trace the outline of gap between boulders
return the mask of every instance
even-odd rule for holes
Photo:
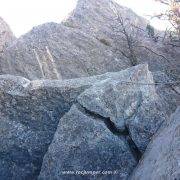
[[[142,156],[142,153],[141,152],[136,145],[132,139],[130,135],[129,130],[127,126],[125,126],[125,130],[121,131],[117,129],[115,125],[110,119],[111,118],[104,117],[94,112],[89,110],[81,105],[80,103],[76,103],[75,105],[78,109],[80,111],[84,114],[93,118],[94,119],[101,119],[109,130],[113,134],[117,136],[124,136],[133,155],[136,160],[139,161]]]

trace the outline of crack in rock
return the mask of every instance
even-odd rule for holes
[[[141,151],[138,148],[134,142],[131,138],[128,127],[125,124],[125,130],[122,131],[116,128],[115,124],[109,119],[111,118],[104,117],[94,112],[89,110],[81,105],[80,103],[76,103],[75,105],[78,109],[80,111],[86,115],[91,117],[92,118],[96,119],[100,119],[104,122],[106,126],[112,133],[113,134],[117,136],[125,136],[126,140],[131,151],[131,152],[136,160],[139,161],[142,155]]]

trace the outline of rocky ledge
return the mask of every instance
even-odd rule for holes
[[[112,174],[106,174],[86,175],[86,179],[127,179],[135,167],[136,167],[152,137],[168,117],[165,103],[156,92],[153,77],[146,64],[142,64],[122,71],[84,78],[60,81],[61,80],[42,80],[30,81],[22,77],[7,75],[0,76],[0,134],[1,132],[0,141],[1,145],[0,150],[0,179],[65,179],[83,179],[82,175],[74,174],[68,175],[63,173],[67,171],[75,172],[90,171],[98,172],[105,171],[115,172]]]

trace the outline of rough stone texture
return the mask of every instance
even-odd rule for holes
[[[117,54],[113,53],[112,48],[103,44],[95,38],[80,30],[68,27],[61,24],[49,23],[50,24],[45,24],[35,28],[29,33],[23,36],[7,48],[0,60],[2,66],[0,72],[2,74],[6,73],[18,75],[31,79],[67,79],[106,73],[107,72],[119,71],[123,68],[130,66],[130,64],[127,60],[119,62]]]
[[[162,84],[158,84],[156,87],[156,91],[160,98],[164,101],[164,105],[166,106],[167,114],[170,115],[176,110],[177,106],[180,106],[180,84],[169,85],[165,84],[169,82],[169,83],[174,81],[174,80],[169,78],[165,73],[158,71],[160,72],[156,71],[158,72],[153,72],[153,78],[155,82],[162,82]]]
[[[93,87],[88,89],[84,92],[78,97],[78,102],[82,104],[82,106],[90,111],[100,115],[111,120],[114,124],[118,131],[129,131],[133,140],[141,152],[144,151],[149,141],[151,136],[155,133],[167,116],[162,112],[165,112],[164,104],[157,95],[155,91],[155,86],[152,84],[154,83],[152,75],[148,70],[148,67],[144,65],[136,71],[129,72],[123,73],[120,79],[107,80],[97,85],[93,85]],[[129,82],[134,82],[132,83],[122,84],[122,80]],[[151,85],[144,85],[149,84]]]
[[[95,171],[113,171],[113,173],[118,173],[113,176],[115,180],[121,177],[122,179],[126,179],[128,175],[135,166],[137,162],[133,156],[125,138],[116,136],[111,133],[103,122],[100,118],[94,118],[85,114],[85,112],[81,112],[76,106],[73,106],[69,112],[61,119],[56,133],[54,139],[46,156],[41,172],[39,179],[96,179],[99,175],[102,179],[102,174],[99,174],[94,177],[90,175],[86,175],[83,178],[82,175],[63,175],[63,171]],[[109,177],[105,176],[104,179],[109,179]]]
[[[107,74],[95,77],[77,79],[65,81],[52,81],[48,80],[40,81],[30,81],[24,78],[8,75],[0,75],[0,113],[1,119],[0,123],[1,131],[1,144],[3,144],[0,149],[1,165],[0,164],[1,175],[0,179],[10,179],[13,177],[16,179],[35,178],[40,170],[42,158],[48,147],[51,141],[60,118],[66,112],[70,109],[71,105],[76,101],[76,97],[87,88],[91,86],[95,81],[98,82],[102,81],[103,79],[116,77],[120,73],[113,73],[111,74]],[[20,163],[24,158],[23,164]]]
[[[150,180],[171,180],[180,179],[180,106],[176,111],[171,117],[170,121],[167,121],[167,124],[162,127],[159,131],[153,138],[152,142],[149,145],[146,152],[145,153],[143,158],[136,169],[135,170],[131,178],[131,180],[145,180],[143,179]]]
[[[130,24],[134,24],[139,27],[141,27],[133,36],[136,41],[140,42],[135,46],[144,46],[148,47],[153,51],[150,51],[145,48],[137,48],[135,51],[138,59],[138,63],[148,62],[150,70],[161,74],[167,77],[165,73],[174,77],[179,77],[179,73],[180,65],[179,61],[180,51],[176,48],[166,46],[160,42],[155,42],[150,38],[148,36],[146,30],[146,20],[138,16],[128,8],[122,7],[110,0],[79,0],[75,9],[67,19],[60,24],[54,23],[49,23],[38,26],[28,33],[13,42],[5,49],[0,58],[0,74],[10,74],[19,75],[31,79],[68,79],[94,75],[110,72],[118,71],[126,68],[132,66],[129,59],[120,52],[121,50],[128,56],[128,50],[127,43],[122,33],[120,33],[122,27],[120,26],[113,8],[115,6],[118,12],[124,19],[128,19],[128,25],[126,28],[127,32],[132,35]],[[178,94],[171,88],[166,86],[158,86],[158,92],[163,99],[167,100],[167,108],[169,105],[169,114],[171,114],[176,108],[179,103],[177,101]],[[158,82],[162,80],[163,77],[155,76]],[[175,90],[180,88],[176,85]],[[156,52],[155,54],[151,52]]]
[[[94,82],[93,86],[89,88],[79,95],[77,104],[75,104],[65,116],[61,118],[56,132],[53,141],[45,155],[39,179],[83,179],[83,177],[76,174],[74,175],[63,175],[64,171],[72,171],[76,173],[76,171],[101,171],[106,170],[117,171],[117,175],[105,175],[99,174],[95,176],[90,175],[86,175],[86,179],[127,179],[133,168],[144,151],[152,136],[166,119],[165,109],[163,109],[163,104],[156,94],[152,76],[148,69],[147,65],[139,65],[139,66],[122,71],[115,78],[107,78],[98,83]],[[131,81],[136,82],[126,84],[125,81]],[[152,85],[144,85],[144,83],[148,83]]]
[[[154,38],[150,38],[146,29],[148,23],[146,19],[140,17],[136,14],[130,9],[119,5],[112,0],[78,0],[77,6],[75,10],[71,14],[64,22],[64,26],[65,25],[79,29],[90,34],[101,42],[112,47],[114,53],[119,55],[117,60],[120,62],[129,61],[121,52],[122,51],[127,56],[129,55],[129,51],[127,43],[125,36],[122,32],[122,27],[117,17],[117,13],[121,16],[124,21],[125,29],[128,35],[132,37],[132,41],[134,42],[134,51],[138,61],[137,64],[148,62],[151,71],[161,71],[166,72],[172,70],[168,73],[172,74],[175,70],[177,77],[179,72],[180,67],[179,54],[179,48],[169,46],[162,43],[163,32],[160,32],[155,29],[155,36],[161,35],[156,43],[153,39]]]
[[[151,70],[164,70],[170,66],[169,62],[173,63],[177,59],[175,69],[179,69],[178,59],[178,55],[175,52],[173,58],[170,52],[166,53],[166,51],[161,43],[155,43],[151,38],[147,37],[146,26],[147,22],[142,18],[138,16],[129,9],[118,5],[112,1],[108,0],[79,0],[76,8],[68,19],[60,24],[53,23],[49,23],[36,27],[30,32],[21,37],[7,48],[0,59],[1,66],[0,73],[7,73],[16,75],[20,75],[29,79],[67,79],[87,76],[101,74],[107,72],[112,72],[121,70],[131,66],[130,60],[121,53],[120,50],[128,55],[127,43],[124,37],[120,32],[122,29],[117,20],[116,15],[113,11],[112,4],[117,7],[117,11],[127,20],[141,28],[132,36],[140,42],[139,46],[147,46],[157,53],[155,54],[145,48],[137,48],[136,54],[138,58],[138,63],[148,62]],[[130,34],[132,28],[128,26],[127,30]],[[164,55],[169,61],[158,55],[156,54]]]
[[[105,121],[94,127],[96,132],[100,125],[103,129],[107,126],[107,132],[112,133],[112,139],[119,139],[115,136],[119,135],[123,137],[122,143],[127,149],[133,151],[127,156],[129,157],[133,156],[134,161],[128,161],[129,163],[125,169],[117,169],[122,176],[127,176],[128,172],[132,170],[140,156],[142,150],[147,144],[151,134],[149,135],[149,131],[153,134],[164,120],[164,116],[150,120],[146,117],[146,121],[142,123],[142,129],[146,128],[149,130],[145,135],[145,141],[140,134],[138,128],[134,127],[136,131],[135,134],[132,130],[124,128],[125,125],[120,121],[125,122],[126,117],[136,114],[139,116],[136,108],[138,107],[133,105],[133,102],[136,106],[140,96],[144,103],[143,98],[147,100],[151,96],[151,102],[155,102],[158,100],[158,96],[156,95],[154,86],[137,87],[139,85],[128,85],[124,84],[124,81],[145,82],[153,82],[151,73],[148,70],[147,65],[140,65],[120,72],[108,73],[102,75],[85,78],[75,79],[63,81],[55,80],[42,80],[30,81],[24,78],[10,75],[0,75],[0,122],[1,132],[0,142],[2,145],[0,148],[0,173],[0,179],[28,179],[26,178],[34,179],[39,174],[43,157],[47,150],[55,132],[60,118],[69,110],[74,103],[78,103],[82,112],[85,111],[85,115],[81,114],[84,117],[91,119],[91,116]],[[100,99],[99,106],[106,113],[106,109],[103,105],[106,96],[111,101],[113,101],[114,95],[110,96],[111,91],[106,91],[105,82],[111,87],[114,86],[116,97],[124,101],[115,102],[118,104],[109,103],[109,110],[114,109],[115,114],[111,114],[107,117],[99,112],[97,106],[97,111],[87,107],[82,108],[89,100],[85,98],[85,94],[94,90],[95,93],[101,88],[104,93],[104,99],[97,93],[97,94]],[[123,129],[118,130],[114,125],[118,125],[122,124]],[[126,89],[127,93],[124,98],[120,94]],[[132,118],[132,124],[135,125],[134,118]],[[137,90],[131,91],[130,87]],[[122,114],[123,110],[128,114]],[[156,113],[157,117],[159,112],[157,109]],[[114,168],[117,168],[117,162],[115,164]],[[144,109],[142,105],[143,110],[140,110],[140,115]],[[152,114],[147,113],[150,118]],[[118,108],[119,114],[116,113]],[[87,92],[83,93],[88,88]],[[162,104],[158,101],[160,106]],[[114,149],[112,148],[108,153]],[[79,95],[78,101],[76,100]],[[120,149],[119,152],[123,153]],[[93,96],[89,96],[93,99]],[[147,102],[147,105],[151,104]]]
[[[0,141],[1,145],[0,150],[0,179],[4,180],[11,179],[34,179],[39,173],[43,157],[52,139],[60,118],[64,113],[68,111],[78,95],[86,88],[90,85],[84,82],[80,83],[76,80],[73,82],[65,82],[61,83],[60,81],[54,82],[40,82],[42,81],[31,82],[21,77],[5,76],[1,76],[0,79]]]
[[[3,50],[8,43],[12,42],[15,38],[15,37],[10,29],[10,28],[4,20],[0,17],[0,52],[1,54]]]
[[[37,179],[41,169],[40,179],[83,179],[82,176],[70,176],[62,175],[62,170],[114,170],[114,175],[102,175],[102,172],[96,176],[85,176],[89,179],[127,179],[129,175],[145,150],[152,137],[161,125],[180,103],[180,89],[177,83],[172,86],[163,84],[154,86],[154,82],[170,82],[174,80],[169,78],[164,72],[173,71],[179,75],[179,51],[175,48],[163,45],[160,41],[156,42],[148,36],[145,29],[147,22],[127,8],[119,6],[111,0],[79,0],[76,8],[68,18],[60,24],[54,23],[49,23],[33,28],[33,30],[16,40],[6,23],[0,18],[0,74],[12,74],[10,75],[0,75],[0,179],[4,180],[13,179]],[[121,53],[122,50],[127,57],[128,53],[127,44],[124,40],[118,20],[113,8],[115,6],[119,14],[128,21],[127,29],[128,33],[132,33],[131,23],[140,27],[133,35],[134,40],[138,41],[135,47],[142,46],[135,50],[139,63],[148,62],[150,70],[154,71],[152,76],[148,69],[147,65],[141,65],[119,72],[115,72],[131,66],[130,60]],[[146,166],[153,169],[150,175],[154,178],[157,169],[159,169],[159,178],[170,178],[170,172],[173,178],[178,177],[177,172],[173,172],[177,166],[169,155],[164,166],[160,168],[159,161],[162,162],[164,155],[156,162],[157,168]],[[140,166],[146,163],[146,157],[152,159],[151,150],[157,154],[154,145],[148,152]],[[171,148],[173,149],[176,157],[176,145],[173,141]],[[62,81],[63,79],[82,77],[78,79]],[[163,147],[163,153],[173,153]],[[146,167],[141,175],[146,177]],[[57,80],[35,80],[37,79],[59,79]],[[85,76],[98,75],[87,78]],[[173,133],[170,128],[169,134]],[[174,73],[173,78],[177,78]],[[170,143],[169,138],[166,143]],[[161,172],[166,171],[166,175]],[[175,139],[173,135],[171,140]],[[43,165],[41,170],[42,161]]]

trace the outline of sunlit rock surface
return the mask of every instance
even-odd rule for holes
[[[75,9],[67,19],[60,24],[54,23],[48,23],[35,27],[29,32],[18,39],[6,48],[0,60],[1,65],[0,72],[2,74],[10,74],[22,76],[32,80],[37,79],[67,79],[95,75],[110,72],[119,71],[133,65],[128,57],[130,54],[126,38],[122,32],[123,27],[120,24],[116,12],[121,15],[125,22],[126,30],[128,34],[132,36],[134,42],[136,42],[134,48],[138,60],[137,64],[141,63],[148,62],[150,69],[154,71],[159,70],[165,71],[172,64],[177,60],[177,53],[166,52],[161,42],[154,42],[154,40],[148,36],[148,32],[146,30],[147,21],[144,19],[138,16],[131,10],[125,7],[120,6],[114,2],[109,0],[79,0]],[[177,62],[173,68],[178,69]],[[133,31],[132,24],[136,27]],[[167,51],[171,51],[169,47]],[[149,51],[146,47],[150,48]]]
[[[178,107],[176,111],[171,117],[171,118],[159,131],[153,138],[151,143],[149,145],[143,158],[136,169],[135,170],[131,178],[131,180],[151,180],[168,179],[166,180],[175,179],[179,179],[180,177],[180,166],[179,161],[180,156],[179,152],[180,148],[180,107]]]

